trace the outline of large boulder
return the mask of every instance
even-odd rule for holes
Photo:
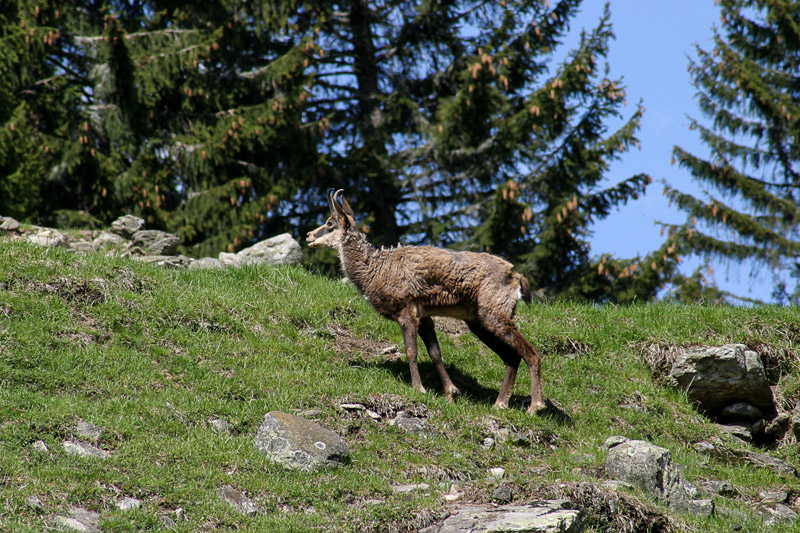
[[[343,464],[349,462],[349,452],[345,441],[335,433],[310,420],[278,411],[272,411],[266,415],[255,439],[255,447],[273,461],[292,469],[310,471]]]
[[[302,258],[302,252],[300,244],[288,233],[284,233],[262,241],[240,251],[236,255],[241,259],[243,264],[267,264],[271,265],[288,264],[296,264],[300,262]]]
[[[472,505],[463,507],[458,509],[441,523],[437,523],[422,530],[423,533],[456,533],[507,532],[550,533],[576,533],[583,530],[584,513],[568,500],[547,500],[524,505],[489,506]]]
[[[766,412],[774,412],[775,408],[772,392],[766,379],[763,365],[757,354],[739,343],[715,347],[705,347],[690,349],[676,360],[669,374],[670,385],[682,391],[703,410],[711,414],[716,414],[729,405],[739,402],[746,402]]]

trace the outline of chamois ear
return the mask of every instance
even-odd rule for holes
[[[352,209],[347,201],[344,197],[341,197],[341,202],[344,214],[354,219],[354,214]]]
[[[342,218],[345,227],[356,226],[352,209],[344,198],[341,198],[341,194],[344,189],[339,189],[333,194],[332,199],[336,215]]]

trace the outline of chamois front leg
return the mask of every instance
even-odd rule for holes
[[[402,331],[406,356],[409,364],[411,377],[411,383],[412,387],[420,392],[427,392],[422,384],[417,362],[418,345],[417,344],[417,335],[419,327],[419,321],[408,313],[405,313],[396,319]]]
[[[441,380],[446,398],[450,401],[454,401],[454,396],[462,394],[459,388],[454,385],[444,365],[435,331],[435,326],[432,318],[428,317],[423,317],[420,321],[419,334],[423,341],[430,357],[434,363]]]

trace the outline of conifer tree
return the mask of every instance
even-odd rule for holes
[[[546,294],[598,299],[651,299],[675,265],[671,244],[647,257],[627,261],[589,258],[589,225],[644,191],[651,178],[643,173],[603,187],[609,163],[638,142],[635,136],[644,108],[638,104],[619,131],[608,132],[608,120],[621,117],[626,95],[621,81],[608,79],[604,59],[612,35],[608,10],[593,31],[584,33],[576,49],[557,67],[548,64],[581,4],[579,0],[562,0],[551,7],[547,2],[526,0],[478,3],[451,1],[433,3],[396,0],[375,3],[353,0],[339,9],[332,7],[321,10],[318,52],[312,64],[316,79],[307,108],[308,115],[331,121],[324,145],[332,160],[331,186],[348,188],[354,206],[365,218],[365,226],[377,244],[393,244],[399,234],[405,242],[457,246],[498,253],[516,262]]]
[[[692,120],[690,127],[698,132],[711,153],[706,159],[675,146],[672,157],[706,189],[702,197],[694,196],[667,185],[664,193],[690,217],[685,225],[668,227],[674,238],[688,251],[703,257],[738,262],[749,260],[776,273],[774,295],[779,301],[800,303],[800,263],[796,260],[800,252],[800,131],[800,1],[721,0],[721,27],[714,30],[714,48],[710,51],[697,47],[697,59],[689,64],[698,92],[699,106],[708,123]],[[685,299],[704,295],[704,287],[716,293],[719,289],[706,283],[698,271],[688,289],[678,295]],[[744,295],[726,295],[734,300]]]

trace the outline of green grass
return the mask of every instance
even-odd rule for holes
[[[406,362],[380,355],[379,348],[403,343],[396,325],[379,317],[353,288],[294,267],[193,271],[168,270],[102,255],[82,255],[0,240],[0,530],[38,531],[46,528],[50,519],[76,505],[100,513],[104,531],[159,530],[164,515],[176,520],[178,531],[234,530],[275,531],[372,531],[413,530],[449,507],[442,497],[457,482],[468,501],[488,501],[497,482],[489,479],[488,468],[502,466],[519,502],[572,491],[582,483],[603,480],[604,439],[616,433],[669,448],[689,480],[724,478],[742,491],[737,498],[719,498],[717,504],[746,514],[700,519],[672,513],[672,528],[729,531],[737,523],[749,531],[768,530],[750,511],[761,490],[781,487],[800,492],[799,482],[737,462],[695,453],[692,443],[713,438],[718,431],[675,391],[665,388],[648,363],[648,348],[738,342],[771,349],[786,402],[797,402],[800,314],[796,308],[686,307],[660,304],[625,307],[600,307],[561,303],[520,306],[517,321],[524,334],[544,352],[545,394],[560,403],[572,418],[572,425],[526,415],[520,402],[530,390],[526,371],[521,368],[512,409],[499,412],[491,408],[504,372],[501,361],[471,335],[439,335],[447,365],[466,394],[453,404],[444,401],[434,368],[423,353],[421,369],[428,394],[411,390]],[[252,448],[255,434],[265,414],[271,410],[321,409],[319,422],[344,436],[351,450],[351,465],[322,473],[297,473],[272,464]],[[427,439],[407,434],[388,424],[343,413],[337,406],[343,401],[399,404],[425,412],[439,435]],[[113,453],[106,461],[77,458],[64,453],[62,441],[78,438],[74,426],[82,419],[105,428],[97,446]],[[216,495],[223,483],[241,489],[266,510],[266,515],[242,516]],[[488,451],[481,445],[494,426],[533,432],[532,446],[503,443]],[[671,513],[635,490],[623,496],[655,517]],[[392,484],[428,482],[432,490],[395,495]],[[799,467],[797,443],[770,452]],[[114,503],[127,495],[143,501],[141,509],[118,511]],[[222,418],[231,424],[231,432],[216,433],[209,419]],[[46,506],[44,513],[26,505],[25,497],[36,495]],[[601,531],[605,519],[590,510],[590,527]],[[364,349],[336,345],[343,335]],[[31,446],[41,439],[51,450],[42,454]],[[800,531],[799,523],[780,530]]]

